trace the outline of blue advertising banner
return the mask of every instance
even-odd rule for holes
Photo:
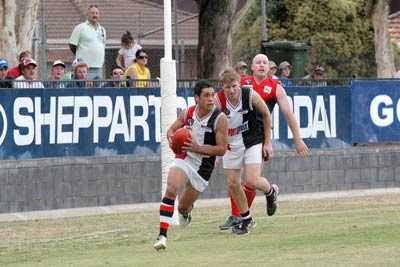
[[[0,159],[22,159],[48,157],[97,155],[101,156],[123,154],[138,154],[159,153],[160,131],[160,115],[161,101],[159,88],[137,89],[110,89],[102,88],[80,89],[5,89],[0,91]],[[193,97],[178,97],[178,106],[185,109],[188,104],[193,104]],[[185,92],[181,90],[179,95],[185,96]]]
[[[161,103],[159,88],[137,89],[78,88],[74,89],[1,89],[0,108],[0,159],[23,159],[49,157],[78,156],[102,156],[124,154],[158,154],[160,149],[160,125]],[[289,103],[293,108],[296,119],[300,122],[300,134],[311,148],[336,147],[345,147],[350,145],[351,130],[350,103],[350,91],[348,87],[325,87],[317,88],[295,87],[287,87]],[[275,149],[292,149],[292,135],[286,123],[284,115],[280,113],[277,106],[273,114],[273,136]],[[182,88],[177,90],[177,99],[179,110],[195,103],[191,88]]]
[[[390,141],[400,141],[400,80],[381,80],[379,81],[353,81],[351,88],[352,100],[352,142],[367,142],[372,143]]]
[[[293,108],[294,115],[300,126],[300,135],[311,149],[316,148],[342,148],[351,146],[351,119],[350,115],[351,109],[350,87],[346,86],[308,87],[286,87],[289,103]],[[282,113],[278,112],[278,107],[275,107],[273,114],[273,139],[275,149],[285,149],[292,148],[292,134]]]

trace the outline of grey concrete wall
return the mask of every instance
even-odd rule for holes
[[[137,157],[129,155],[110,157],[84,157],[13,161],[0,161],[0,213],[11,212],[107,205],[149,202],[156,202],[160,200],[161,190],[161,177],[160,162],[158,157]],[[392,187],[400,187],[400,145],[386,145],[382,146],[355,147],[343,150],[315,150],[309,158],[300,158],[289,152],[275,152],[275,158],[266,164],[262,174],[280,185],[282,193],[293,193]],[[225,181],[222,171],[219,166],[212,177],[209,188],[204,192],[202,198],[218,198],[227,196]]]
[[[86,158],[82,157],[16,161],[0,161],[0,213],[9,212],[39,210],[121,204],[159,201],[161,188],[160,178],[161,174],[159,157],[147,157],[119,156],[106,158]]]

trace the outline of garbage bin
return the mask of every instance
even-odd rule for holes
[[[304,77],[305,66],[308,54],[309,46],[304,43],[297,42],[293,41],[273,41],[269,42],[265,41],[262,41],[261,46],[261,52],[266,55],[278,65],[283,61],[288,61],[292,66],[291,78],[300,78]]]

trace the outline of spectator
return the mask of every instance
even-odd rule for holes
[[[286,61],[284,61],[279,64],[280,75],[279,78],[281,82],[285,87],[288,86],[292,86],[292,81],[290,80],[290,76],[292,67],[290,63]]]
[[[275,75],[277,71],[277,66],[275,62],[271,60],[270,62],[269,60],[269,67],[270,69],[268,73],[268,77],[275,80],[279,80],[279,78]]]
[[[69,41],[69,45],[72,52],[77,58],[81,58],[89,66],[88,73],[88,79],[94,80],[95,79],[102,79],[102,69],[104,62],[105,53],[106,33],[105,29],[98,23],[99,15],[99,11],[96,5],[92,5],[88,7],[87,17],[87,21],[84,22],[76,26],[75,27],[72,33]]]
[[[240,61],[236,63],[235,67],[235,71],[241,76],[245,76],[247,75],[247,71],[248,67],[246,63],[244,61]]]
[[[151,77],[149,69],[146,66],[148,61],[148,57],[145,51],[143,50],[139,50],[136,52],[136,56],[135,63],[129,66],[124,75],[125,80],[128,80],[128,86],[133,87],[147,87],[148,85],[148,81]],[[132,80],[140,80],[133,83]]]
[[[119,67],[117,67],[113,69],[112,74],[112,78],[111,76],[112,81],[109,81],[104,84],[103,87],[115,87],[119,88],[121,87],[125,87],[124,77],[124,73],[122,69]]]
[[[326,76],[325,74],[325,70],[322,66],[318,65],[317,65],[314,70],[312,74],[304,77],[306,79],[310,79],[312,80],[310,85],[313,86],[317,87],[320,86],[327,86]]]
[[[71,86],[76,87],[84,88],[85,87],[91,87],[93,86],[93,82],[89,80],[88,79],[88,73],[89,67],[86,63],[82,62],[78,62],[78,63],[74,65],[74,70],[73,77],[75,81],[71,83]]]
[[[0,59],[0,88],[12,88],[12,84],[11,81],[6,81],[10,78],[6,75],[8,75],[8,64],[7,60],[3,59]]]
[[[124,71],[132,64],[133,64],[136,57],[136,52],[142,48],[139,44],[135,43],[132,34],[128,31],[122,35],[121,40],[121,47],[119,51],[118,50],[118,55],[116,59],[116,63],[118,67],[119,67]]]
[[[11,79],[15,79],[20,76],[22,75],[22,71],[23,65],[24,60],[28,58],[32,58],[32,55],[30,51],[24,51],[20,53],[18,59],[18,64],[17,66],[12,68],[8,71],[8,75]]]
[[[60,60],[57,60],[53,63],[50,75],[50,81],[46,82],[45,86],[47,87],[56,88],[65,88],[65,84],[62,82],[61,81],[64,76],[65,72],[65,67],[66,67],[64,62]]]
[[[14,83],[14,87],[17,88],[44,88],[44,87],[43,83],[39,81],[35,81],[37,64],[36,61],[30,58],[26,58],[23,62],[22,71],[22,75],[21,75],[15,79]]]

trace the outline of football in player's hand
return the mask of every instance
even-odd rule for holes
[[[182,148],[184,145],[184,143],[189,141],[191,137],[191,134],[189,129],[185,128],[179,128],[174,134],[171,138],[172,139],[171,146],[171,147],[175,154],[178,154],[182,153]]]

